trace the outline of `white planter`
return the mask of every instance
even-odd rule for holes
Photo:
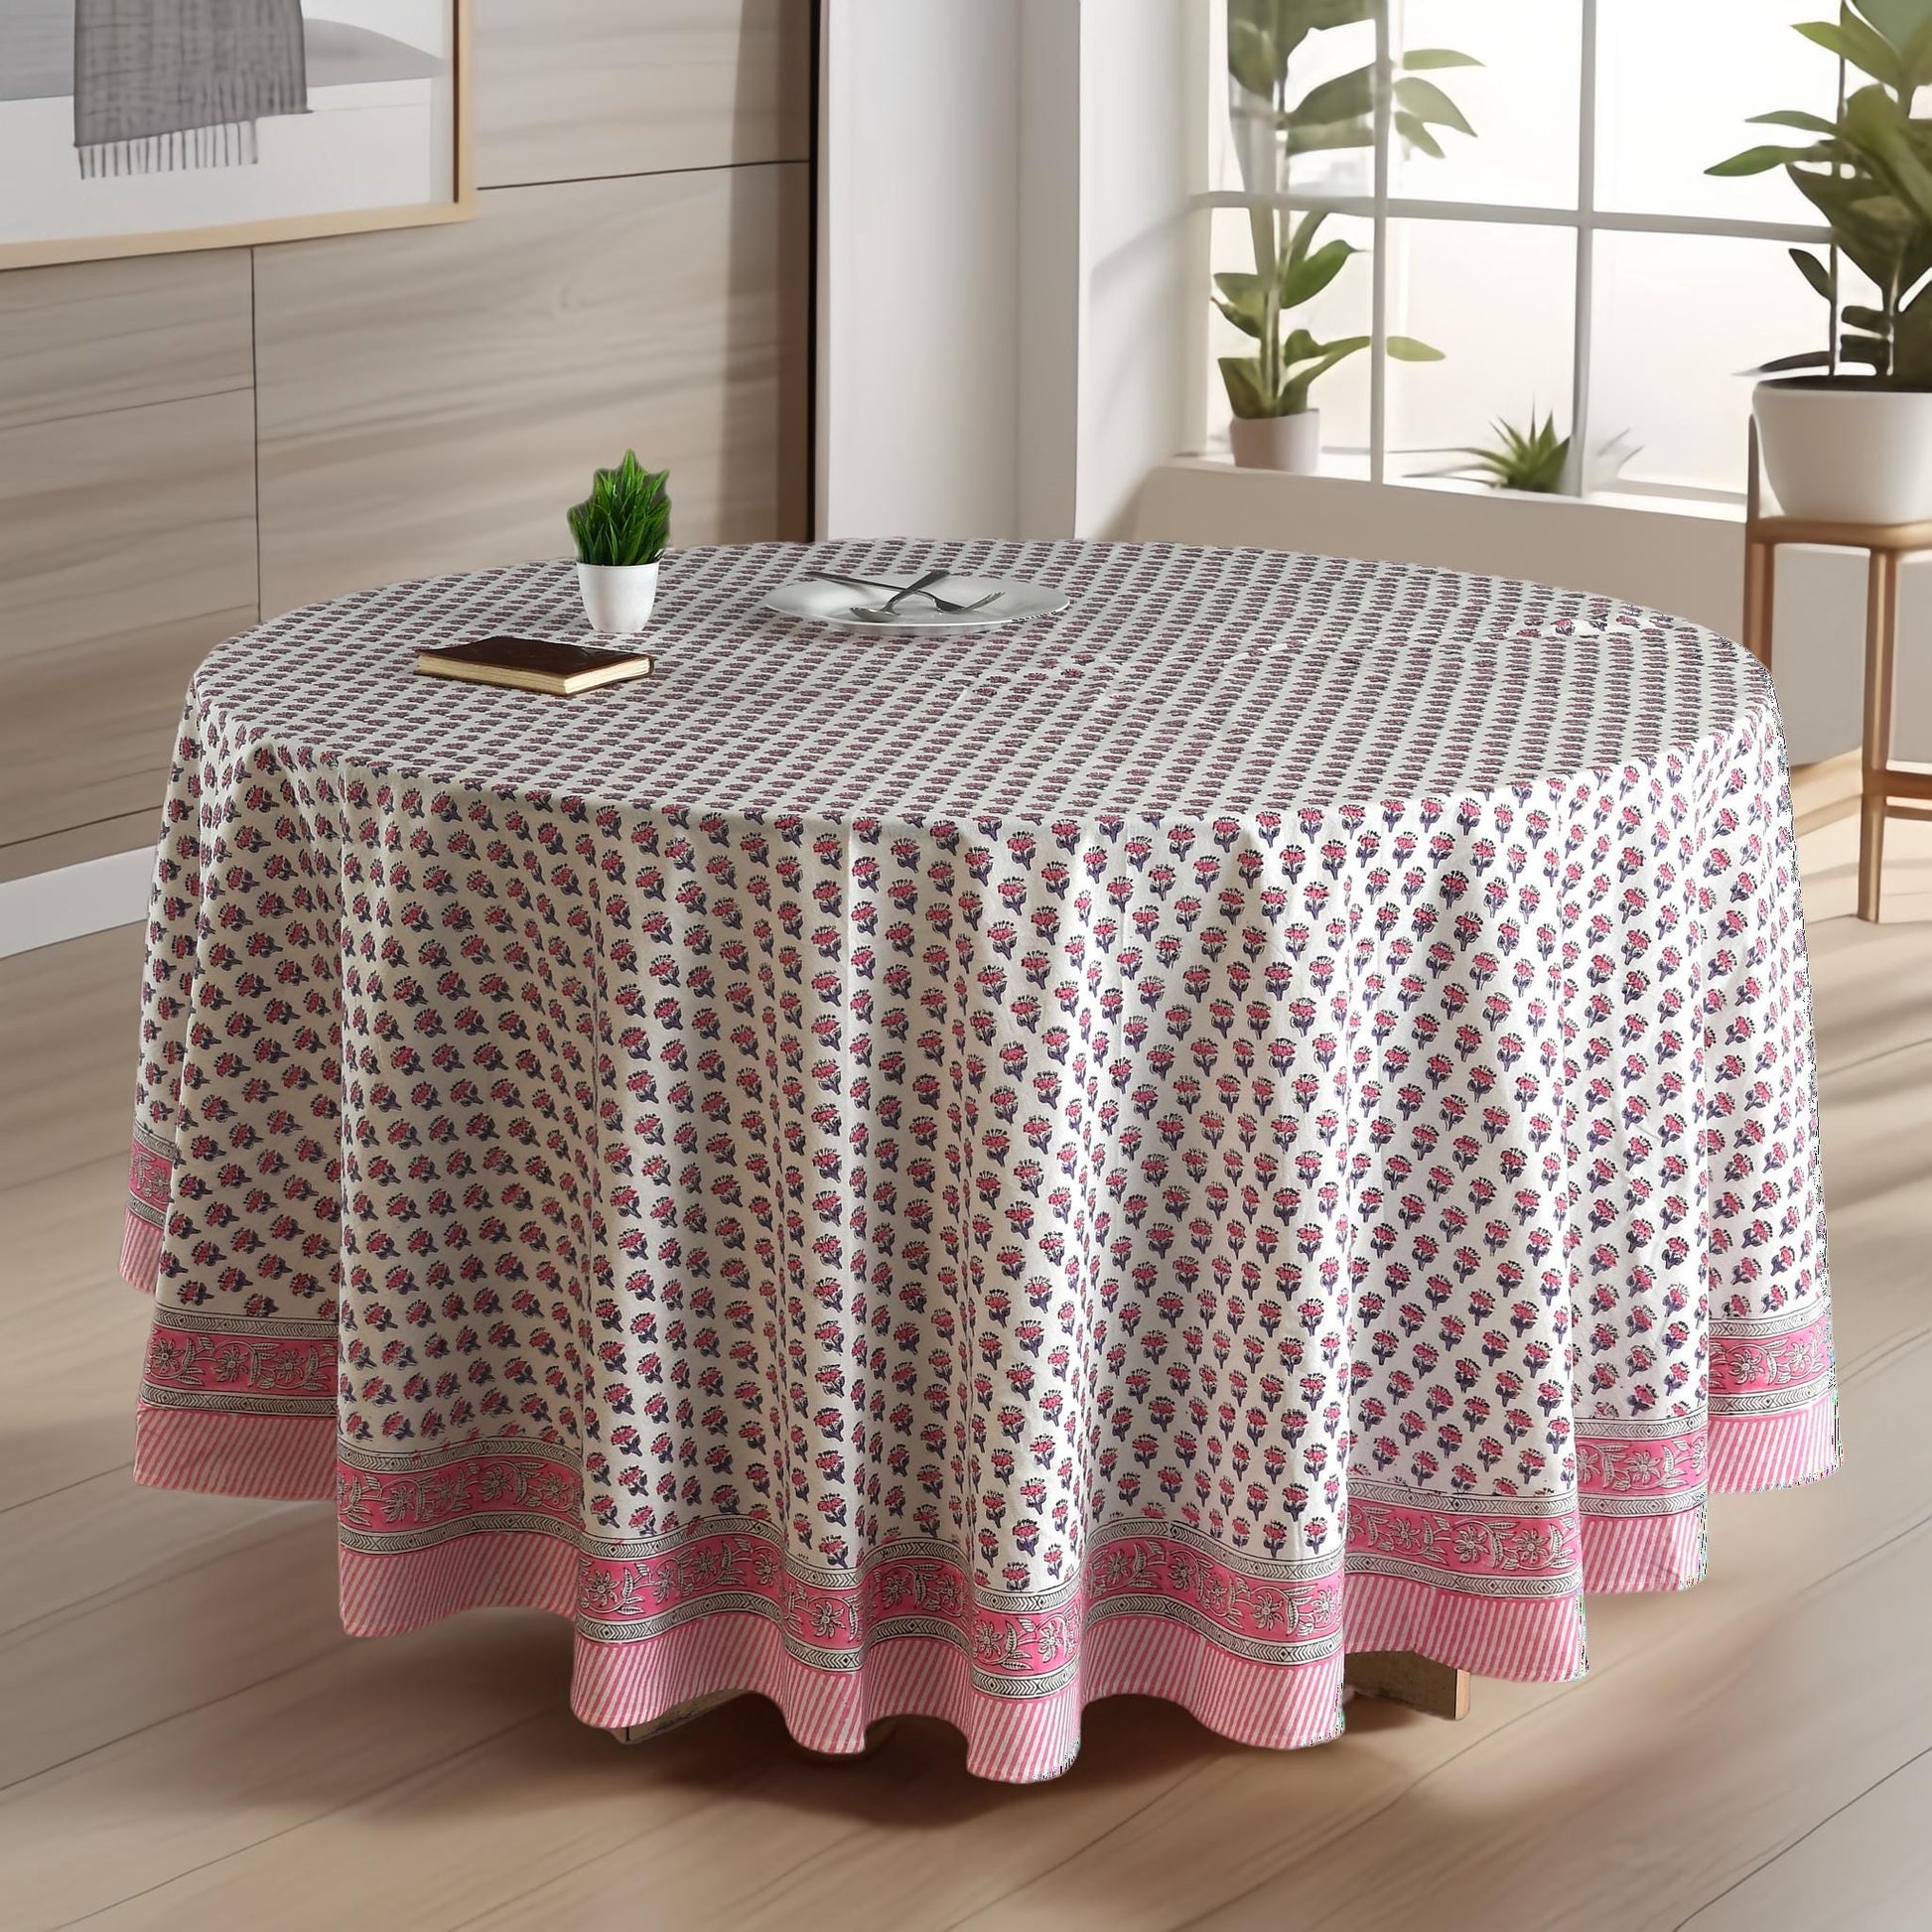
[[[1318,473],[1320,465],[1320,412],[1311,409],[1286,416],[1231,420],[1230,437],[1235,466],[1311,476]]]
[[[1784,515],[1811,521],[1884,525],[1932,518],[1932,391],[1890,390],[1852,380],[1809,379],[1760,381],[1752,395],[1765,473]]]
[[[592,628],[600,633],[619,634],[641,630],[651,617],[657,585],[658,563],[630,566],[594,565],[578,562],[577,571],[584,608]]]

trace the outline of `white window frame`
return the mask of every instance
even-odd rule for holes
[[[1369,403],[1369,482],[1389,483],[1387,473],[1388,223],[1395,218],[1568,228],[1576,236],[1571,444],[1579,454],[1588,451],[1594,239],[1601,232],[1691,235],[1817,244],[1831,249],[1831,231],[1821,224],[1608,211],[1595,206],[1597,0],[1581,0],[1578,194],[1574,208],[1395,197],[1389,193],[1390,89],[1377,89],[1372,194],[1359,196],[1209,190],[1193,197],[1193,206],[1204,210],[1261,207],[1367,217],[1372,226]],[[1615,494],[1741,504],[1746,491],[1630,482],[1618,483]],[[1223,0],[1211,0],[1210,42],[1215,56],[1206,62],[1215,85],[1226,88]],[[1386,76],[1391,70],[1389,13],[1386,4],[1374,16],[1376,66]],[[1840,63],[1839,91],[1842,100],[1846,78]],[[1202,395],[1208,383],[1202,354]],[[1204,262],[1212,241],[1207,239],[1200,252]]]

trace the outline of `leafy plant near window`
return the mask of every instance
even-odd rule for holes
[[[1847,304],[1837,313],[1844,330],[1835,348],[1789,354],[1765,365],[1765,372],[1838,367],[1840,360],[1858,363],[1900,385],[1932,385],[1932,121],[1910,113],[1915,92],[1932,82],[1932,0],[1851,0],[1836,22],[1801,23],[1795,30],[1871,79],[1848,95],[1834,120],[1800,110],[1781,110],[1753,117],[1753,121],[1817,135],[1809,146],[1755,146],[1708,170],[1714,176],[1748,176],[1780,167],[1829,223],[1834,248],[1865,274],[1879,291],[1880,305]],[[1791,257],[1809,284],[1837,310],[1836,264],[1797,247]]]
[[[646,472],[632,451],[627,451],[619,467],[595,471],[591,495],[566,511],[580,563],[598,566],[637,566],[655,563],[668,545],[670,504],[667,486],[668,471]]]
[[[1386,12],[1386,0],[1228,0],[1228,72],[1250,102],[1235,101],[1235,113],[1271,120],[1284,156],[1325,150],[1373,147],[1377,67],[1364,65],[1313,86],[1292,103],[1289,98],[1289,65],[1311,34],[1375,21]],[[1471,136],[1475,132],[1448,93],[1422,75],[1430,70],[1481,65],[1471,57],[1447,49],[1417,49],[1402,55],[1392,78],[1391,121],[1396,132],[1413,146],[1440,159],[1444,152],[1431,129],[1440,125]]]
[[[1236,328],[1260,344],[1256,355],[1219,357],[1219,365],[1234,414],[1247,419],[1294,414],[1308,409],[1311,384],[1336,363],[1370,345],[1371,337],[1357,336],[1321,343],[1303,327],[1284,328],[1287,313],[1311,300],[1331,282],[1356,249],[1339,237],[1313,246],[1324,212],[1314,211],[1285,223],[1291,238],[1280,263],[1279,278],[1272,285],[1259,274],[1227,272],[1214,275],[1218,310]],[[1416,361],[1441,359],[1441,351],[1405,335],[1387,338],[1387,352],[1395,358]]]
[[[1375,145],[1378,102],[1386,80],[1392,131],[1411,146],[1441,157],[1436,127],[1473,136],[1474,130],[1443,88],[1422,76],[1428,70],[1479,65],[1471,57],[1445,49],[1411,50],[1387,76],[1374,62],[1320,82],[1291,99],[1290,62],[1312,34],[1378,20],[1387,0],[1228,0],[1227,18],[1231,112],[1244,185],[1250,194],[1286,192],[1293,155]],[[1371,345],[1366,335],[1321,343],[1305,328],[1285,326],[1284,315],[1323,290],[1357,250],[1338,237],[1315,247],[1320,212],[1296,217],[1277,207],[1254,206],[1248,210],[1255,271],[1216,275],[1217,307],[1235,327],[1258,344],[1255,354],[1222,357],[1218,363],[1236,417],[1286,417],[1309,409],[1311,383],[1337,363]],[[1386,350],[1400,360],[1440,360],[1440,352],[1411,337],[1389,337]]]

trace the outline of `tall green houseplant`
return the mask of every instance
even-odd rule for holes
[[[1875,526],[1932,520],[1932,121],[1913,115],[1915,98],[1932,80],[1932,0],[1850,0],[1833,20],[1801,23],[1796,32],[1838,58],[1849,88],[1833,116],[1784,108],[1755,119],[1812,137],[1806,144],[1756,146],[1715,166],[1714,175],[1752,175],[1780,168],[1827,222],[1833,247],[1827,259],[1803,248],[1790,251],[1800,273],[1828,304],[1827,346],[1785,355],[1766,365],[1751,401],[1764,468],[1784,513],[1811,522]],[[1846,261],[1871,282],[1876,299],[1845,301],[1839,281]]]
[[[1227,0],[1230,112],[1244,188],[1252,196],[1287,193],[1295,155],[1374,146],[1378,104],[1386,87],[1392,131],[1411,146],[1440,157],[1439,127],[1472,136],[1470,124],[1441,86],[1425,77],[1428,70],[1478,65],[1470,56],[1444,49],[1411,50],[1387,70],[1370,62],[1297,93],[1289,71],[1295,56],[1313,34],[1377,21],[1387,0]],[[1322,213],[1294,214],[1258,202],[1248,207],[1255,270],[1216,274],[1217,307],[1230,323],[1257,344],[1254,353],[1219,359],[1233,414],[1242,419],[1290,416],[1309,410],[1311,384],[1335,364],[1371,345],[1366,335],[1322,342],[1285,317],[1327,287],[1357,249],[1339,237],[1317,244]],[[1403,360],[1439,360],[1440,352],[1411,337],[1389,337],[1388,352]]]
[[[1794,31],[1838,56],[1869,80],[1849,93],[1835,119],[1789,108],[1753,117],[1754,124],[1783,127],[1816,136],[1808,145],[1757,145],[1708,170],[1714,176],[1749,176],[1780,167],[1829,224],[1835,249],[1865,275],[1878,291],[1878,305],[1847,303],[1837,313],[1843,331],[1835,347],[1789,354],[1765,365],[1767,371],[1832,368],[1849,361],[1902,383],[1932,383],[1932,121],[1912,116],[1916,90],[1932,83],[1932,0],[1858,0],[1842,8],[1838,21],[1799,24]],[[1837,307],[1835,265],[1806,249],[1792,248],[1791,257],[1810,286]]]

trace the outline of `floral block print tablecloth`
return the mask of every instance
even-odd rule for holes
[[[417,646],[490,631],[581,632],[569,566],[529,566],[380,590],[295,613],[216,649],[192,683],[157,859],[124,1273],[156,1297],[139,1411],[139,1480],[259,1496],[335,1496],[347,1628],[394,1633],[476,1604],[539,1605],[574,1619],[579,1715],[615,1726],[728,1686],[767,1693],[806,1745],[849,1751],[881,1715],[935,1713],[963,1730],[975,1772],[1028,1780],[1065,1767],[1089,1698],[1152,1692],[1236,1739],[1287,1747],[1335,1734],[1344,1651],[1403,1647],[1482,1674],[1561,1680],[1585,1668],[1584,1591],[1682,1588],[1704,1572],[1707,1494],[1821,1476],[1837,1455],[1809,995],[1784,756],[1769,682],[1731,642],[1615,601],[1438,571],[1248,551],[1071,544],[851,543],[686,551],[667,561],[649,680],[564,701],[412,677]],[[761,613],[760,599],[804,568],[912,569],[934,560],[1065,586],[1065,614],[961,639],[850,633]]]

